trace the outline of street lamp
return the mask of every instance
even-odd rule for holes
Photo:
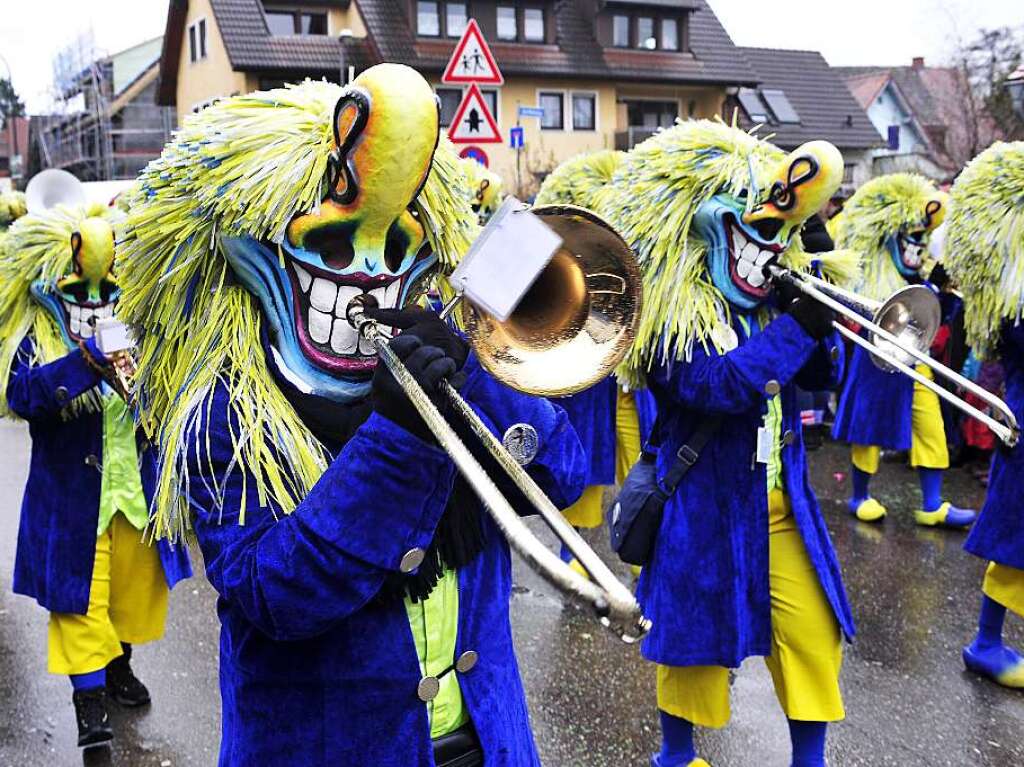
[[[1022,65],[1007,77],[1004,85],[1010,97],[1013,110],[1016,115],[1024,120],[1024,65]]]
[[[339,65],[340,73],[339,81],[342,86],[346,86],[347,76],[347,70],[345,58],[345,48],[348,41],[354,37],[353,31],[349,28],[344,28],[339,33]]]

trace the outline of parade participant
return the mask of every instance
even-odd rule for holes
[[[27,207],[24,193],[17,191],[11,191],[4,193],[0,193],[0,231],[6,229],[18,219],[27,213]]]
[[[910,450],[910,464],[918,470],[922,499],[921,507],[914,514],[917,525],[965,528],[974,521],[975,511],[956,507],[942,499],[942,480],[949,463],[947,442],[938,395],[907,376],[882,370],[875,365],[869,353],[859,346],[853,351],[833,430],[833,437],[851,443],[852,487],[849,510],[859,521],[874,522],[886,517],[887,509],[870,494],[870,481],[878,469],[881,449]],[[867,181],[848,201],[841,216],[835,220],[834,237],[838,247],[853,249],[862,255],[863,273],[855,292],[867,298],[882,301],[907,284],[918,283],[931,232],[944,220],[947,207],[946,196],[922,177],[910,174],[892,174]],[[917,371],[932,379],[929,367],[918,364]]]
[[[826,202],[841,181],[842,159],[832,144],[813,141],[787,156],[770,144],[722,122],[688,121],[654,135],[629,153],[601,196],[599,210],[635,249],[644,274],[645,309],[637,339],[626,359],[624,374],[637,384],[646,380],[657,401],[658,472],[663,477],[683,446],[698,433],[707,445],[668,501],[651,558],[640,577],[637,596],[654,626],[643,644],[643,655],[657,664],[657,696],[663,744],[651,761],[657,767],[707,764],[694,754],[693,727],[723,727],[729,719],[729,670],[751,655],[765,656],[791,733],[794,765],[823,765],[827,723],[845,716],[838,684],[842,636],[851,637],[854,629],[833,548],[807,478],[795,384],[815,391],[834,383],[842,357],[828,311],[788,290],[774,297],[766,267],[772,263],[803,270],[812,264],[796,235],[807,218]],[[829,278],[851,279],[857,260],[848,253],[817,254]],[[773,300],[782,312],[773,318]]]
[[[1000,360],[1006,372],[1005,399],[1019,423],[1024,423],[1024,326],[1020,325],[1024,312],[1024,148],[1024,142],[994,144],[969,163],[953,186],[947,242],[946,267],[964,295],[966,339],[980,358]],[[1024,504],[1021,500],[1020,483],[1024,473],[1024,446],[1018,443],[1014,448],[998,447],[993,458],[986,501],[964,547],[970,552],[989,561],[982,588],[983,593],[978,631],[972,643],[963,649],[963,661],[968,669],[1007,687],[1024,688],[1024,655],[1003,641],[1003,626],[1007,609],[1024,617]]]
[[[464,173],[471,193],[471,205],[473,212],[477,214],[479,225],[484,225],[498,209],[504,197],[501,177],[472,157],[462,159]]]
[[[114,316],[121,291],[113,267],[114,239],[107,209],[56,208],[22,217],[11,228],[0,263],[0,379],[6,383],[1,414],[27,420],[32,441],[30,471],[22,503],[13,584],[14,592],[35,598],[50,614],[48,633],[48,671],[70,677],[78,728],[78,746],[92,746],[112,739],[106,698],[128,707],[147,704],[151,697],[130,666],[134,646],[161,638],[164,632],[169,588],[191,573],[186,550],[163,543],[153,547],[144,542],[154,450],[137,430],[123,399],[103,383],[112,372],[111,361],[98,349],[92,321]]]
[[[120,248],[132,269],[130,317],[140,337],[139,378],[148,411],[162,425],[157,534],[179,537],[191,527],[201,547],[221,620],[222,765],[538,765],[512,642],[509,615],[511,568],[509,546],[386,368],[345,319],[350,299],[368,292],[381,308],[373,316],[404,329],[389,345],[441,408],[440,381],[450,380],[497,435],[526,422],[536,430],[538,449],[527,469],[556,503],[568,506],[582,490],[583,453],[564,413],[543,400],[520,394],[488,377],[467,345],[433,314],[411,307],[426,279],[451,269],[476,232],[459,158],[439,135],[437,103],[428,83],[409,67],[384,63],[364,71],[346,88],[315,82],[223,100],[186,120],[174,140],[142,175]]]
[[[646,390],[633,390],[617,384],[614,377],[609,377],[590,388],[556,400],[566,411],[590,461],[586,489],[578,501],[562,512],[567,520],[580,530],[601,527],[604,511],[603,502],[606,488],[622,481],[640,454],[642,442],[649,434],[654,418],[654,400]],[[544,181],[535,200],[536,205],[575,205],[593,210],[600,204],[597,198],[626,155],[621,151],[602,150],[577,156],[558,166]],[[581,574],[585,572],[563,543],[560,553],[563,559]]]

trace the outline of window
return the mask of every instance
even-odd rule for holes
[[[297,16],[300,25],[298,31],[300,35],[328,35],[328,21],[326,13],[302,13]]]
[[[593,131],[596,127],[596,94],[574,93],[572,96],[572,122],[573,130],[588,131]]]
[[[661,22],[661,42],[660,47],[665,50],[679,50],[678,23],[676,19],[663,19]]]
[[[524,40],[530,42],[542,42],[545,40],[544,17],[544,13],[543,9],[537,8],[526,8],[524,11]]]
[[[467,27],[468,19],[467,7],[465,3],[460,3],[450,2],[445,4],[446,12],[446,36],[451,37],[461,37]]]
[[[189,27],[188,31],[189,39],[189,52],[190,62],[194,63],[207,57],[207,44],[206,23],[206,19],[200,19]]]
[[[853,184],[855,179],[856,165],[850,164],[845,164],[844,168],[842,184]]]
[[[613,46],[618,47],[629,47],[630,43],[630,38],[629,34],[630,26],[630,17],[625,15],[615,15],[613,18]]]
[[[651,17],[645,17],[641,16],[636,18],[637,32],[637,47],[652,50],[656,48],[656,40],[654,34],[654,19]]]
[[[462,88],[455,88],[439,87],[434,90],[440,101],[440,126],[446,128],[451,125],[459,105],[462,99]]]
[[[768,111],[767,108],[758,93],[754,90],[746,88],[740,88],[738,95],[738,99],[742,107],[747,114],[748,118],[755,123],[769,123]]]
[[[484,101],[493,117],[494,117],[497,122],[499,120],[498,107],[498,91],[495,89],[481,89],[481,91]]]
[[[440,24],[439,3],[431,0],[418,0],[417,5],[417,33],[421,36],[425,36],[436,37],[440,36]]]
[[[564,130],[563,105],[564,94],[557,92],[540,92],[538,95],[539,105],[544,111],[540,126],[542,130]]]
[[[499,6],[497,8],[497,39],[505,41],[515,41],[518,37],[518,29],[515,6]]]
[[[762,89],[761,94],[764,100],[779,123],[800,123],[800,117],[789,101],[786,95],[782,90],[772,89]]]
[[[898,151],[900,148],[900,125],[889,125],[887,132],[887,146],[890,151]]]
[[[272,35],[293,35],[295,32],[295,24],[294,13],[290,11],[271,11],[269,10],[265,13],[269,30]]]

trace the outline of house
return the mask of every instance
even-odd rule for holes
[[[27,153],[29,144],[29,119],[22,117],[12,117],[0,122],[0,192],[7,191],[16,187],[23,186],[24,174],[24,158]]]
[[[150,161],[158,156],[176,124],[173,110],[158,105],[156,100],[162,39],[155,38],[112,55],[86,62],[59,83],[61,103],[55,114],[33,117],[30,125],[29,176],[45,168],[59,168],[69,171],[84,181],[102,181],[134,178]]]
[[[963,165],[998,137],[994,123],[981,106],[971,109],[974,98],[962,72],[955,68],[926,66],[923,58],[913,58],[911,66],[895,67],[844,67],[835,69],[844,79],[850,91],[865,110],[886,145],[876,152],[873,161],[875,174],[908,171],[917,172],[941,183],[951,181]]]
[[[739,88],[729,105],[736,108],[739,124],[746,129],[762,124],[759,135],[772,136],[771,141],[784,150],[791,150],[808,141],[819,139],[831,141],[844,156],[844,176],[841,192],[848,195],[872,176],[872,152],[883,143],[864,110],[847,90],[841,77],[827,63],[819,52],[742,47],[742,52],[761,81],[756,88]]]
[[[175,106],[179,119],[219,98],[310,77],[338,81],[342,69],[356,72],[381,61],[401,62],[416,68],[433,83],[441,103],[442,125],[452,120],[464,90],[440,85],[441,74],[470,17],[477,20],[505,77],[504,86],[482,90],[506,141],[481,147],[510,187],[525,197],[556,164],[582,151],[606,148],[627,148],[680,118],[720,115],[731,88],[756,86],[758,78],[704,0],[305,0],[170,0],[161,64],[160,103]],[[508,129],[518,123],[518,106],[541,106],[544,118],[522,118],[526,141],[517,180],[517,153],[507,146]]]

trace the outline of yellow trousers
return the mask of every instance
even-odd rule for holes
[[[910,453],[910,462],[913,467],[944,469],[949,468],[949,458],[939,398],[936,394],[919,383],[915,381],[912,403],[912,437]],[[872,475],[878,472],[880,450],[878,446],[853,444],[851,448],[851,457],[853,465],[859,470]],[[933,380],[932,372],[926,367],[919,364],[916,370]]]
[[[792,720],[829,722],[843,719],[845,714],[838,681],[842,658],[841,631],[811,563],[791,512],[788,499],[780,489],[769,494],[770,538],[770,582],[772,631],[771,654],[765,661],[773,680],[776,695],[786,716]],[[657,696],[659,709],[703,727],[720,728],[727,724],[731,715],[727,668],[715,666],[676,667],[659,665],[657,669]]]
[[[633,394],[619,388],[616,413],[616,481],[621,484],[632,465],[639,457],[641,446],[639,421]],[[587,487],[578,501],[563,511],[565,518],[574,526],[580,528],[590,528],[599,527],[603,522],[603,501],[605,485],[593,485]]]
[[[990,598],[1018,615],[1024,617],[1024,571],[1006,565],[990,562],[986,571],[983,583],[983,593]]]
[[[161,638],[164,632],[169,593],[157,549],[142,541],[142,533],[133,527],[121,513],[114,515],[106,531],[98,536],[87,614],[51,613],[48,628],[48,670],[54,674],[71,675],[89,673],[105,668],[110,661],[122,654],[121,643],[140,644]]]

